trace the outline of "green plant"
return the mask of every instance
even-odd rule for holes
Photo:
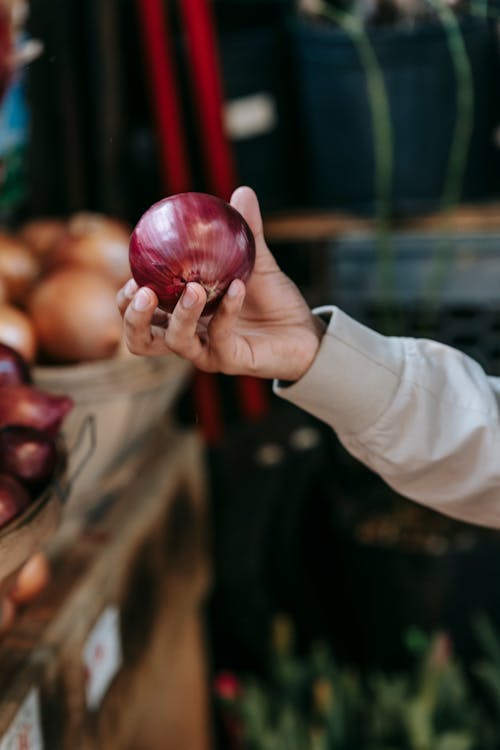
[[[293,645],[293,628],[286,618],[278,617],[274,625],[268,678],[240,677],[224,678],[232,687],[229,692],[221,688],[222,681],[216,682],[216,695],[228,727],[231,750],[496,750],[500,745],[500,640],[490,621],[483,616],[474,625],[484,655],[470,674],[454,655],[449,637],[441,632],[431,637],[414,630],[407,634],[407,645],[414,657],[414,668],[406,673],[361,675],[344,665],[340,667],[327,644],[315,644],[302,659],[296,654]]]

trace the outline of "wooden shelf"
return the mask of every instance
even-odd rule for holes
[[[11,632],[0,642],[0,744],[15,724],[20,708],[35,689],[45,748],[60,750],[208,750],[210,740],[207,683],[201,610],[211,577],[206,536],[204,463],[201,441],[191,433],[177,433],[167,446],[159,440],[141,470],[125,491],[102,498],[91,520],[70,543],[53,547],[53,580],[41,597],[26,609]],[[104,613],[115,623],[120,655],[118,668],[96,704],[89,699],[92,676],[85,657]],[[99,653],[96,646],[96,660],[106,660],[106,648]]]
[[[376,229],[376,220],[338,212],[297,210],[283,213],[270,214],[264,217],[265,236],[269,243],[283,243],[300,242],[320,243],[329,241],[342,234],[350,232],[370,232]],[[500,231],[500,203],[494,202],[486,204],[461,206],[448,215],[437,213],[392,221],[393,230],[410,231],[437,231],[447,228],[461,232]]]

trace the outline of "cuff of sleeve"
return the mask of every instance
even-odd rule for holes
[[[394,397],[400,382],[404,366],[404,339],[383,336],[355,321],[335,306],[313,309],[314,314],[324,317],[329,314],[330,320],[314,362],[301,379],[285,387],[276,380],[272,386],[276,394],[331,425],[336,432],[346,434],[356,434],[372,426],[387,409]]]

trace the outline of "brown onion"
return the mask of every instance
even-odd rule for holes
[[[46,586],[50,579],[50,566],[46,556],[42,553],[38,552],[33,555],[25,564],[18,575],[14,586],[8,594],[10,600],[18,604],[24,604],[36,597]]]
[[[36,336],[33,322],[27,314],[11,305],[4,304],[0,306],[0,342],[11,347],[19,353],[24,359],[30,363],[34,361],[36,353],[37,345]]]
[[[51,262],[51,255],[58,241],[65,231],[66,224],[64,220],[51,217],[42,217],[40,218],[35,218],[25,223],[19,230],[19,236],[29,247],[32,252],[39,260],[44,268]]]
[[[81,268],[64,268],[51,274],[42,281],[32,296],[29,307],[40,347],[48,358],[54,361],[67,363],[111,358],[117,351],[122,337],[122,322],[116,303],[116,294],[113,284],[107,279],[92,271]]]
[[[13,302],[23,304],[34,285],[40,271],[40,267],[36,259],[24,242],[6,233],[0,233],[0,274],[6,286],[8,299]]]
[[[253,235],[246,221],[236,209],[224,201],[212,195],[190,192],[171,196],[160,201],[147,210],[137,224],[131,237],[129,255],[132,274],[138,285],[150,287],[158,297],[160,307],[171,313],[188,282],[197,282],[203,286],[207,294],[207,303],[202,314],[209,314],[214,310],[233,279],[247,281],[252,271],[255,259],[255,244]]]
[[[7,385],[0,388],[0,427],[12,425],[24,425],[45,431],[50,435],[57,435],[63,420],[73,406],[73,401],[69,396],[57,395],[44,392],[32,386],[26,385]]]
[[[52,266],[77,266],[93,270],[105,275],[112,281],[116,289],[120,288],[131,275],[128,257],[128,247],[130,235],[130,226],[116,219],[99,214],[81,212],[70,219],[67,225],[66,230],[57,243],[52,256]]]
[[[30,503],[31,499],[26,489],[16,480],[12,477],[6,474],[0,474],[0,528],[4,526],[25,510]]]

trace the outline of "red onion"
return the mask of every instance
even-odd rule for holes
[[[18,352],[8,345],[0,343],[0,387],[7,385],[28,384],[32,382],[31,373],[27,362]]]
[[[58,457],[58,452],[55,440],[45,432],[34,428],[20,425],[12,425],[0,429],[0,472],[11,475],[25,486],[34,496],[48,485],[54,474]]]
[[[26,509],[30,503],[30,497],[26,489],[16,480],[12,477],[6,474],[0,474],[0,528],[22,513]]]
[[[0,388],[0,428],[9,425],[22,425],[29,426],[46,431],[51,435],[57,434],[63,419],[73,406],[73,400],[67,396],[62,396],[46,393],[28,385],[8,385]]]
[[[253,235],[247,223],[237,210],[220,198],[200,193],[184,193],[168,197],[151,206],[140,219],[131,236],[129,250],[129,257],[132,274],[139,286],[148,286],[158,295],[160,307],[169,312],[173,310],[187,283],[193,281],[200,283],[207,293],[207,303],[202,314],[212,313],[233,279],[248,280],[255,262],[255,244]]]

